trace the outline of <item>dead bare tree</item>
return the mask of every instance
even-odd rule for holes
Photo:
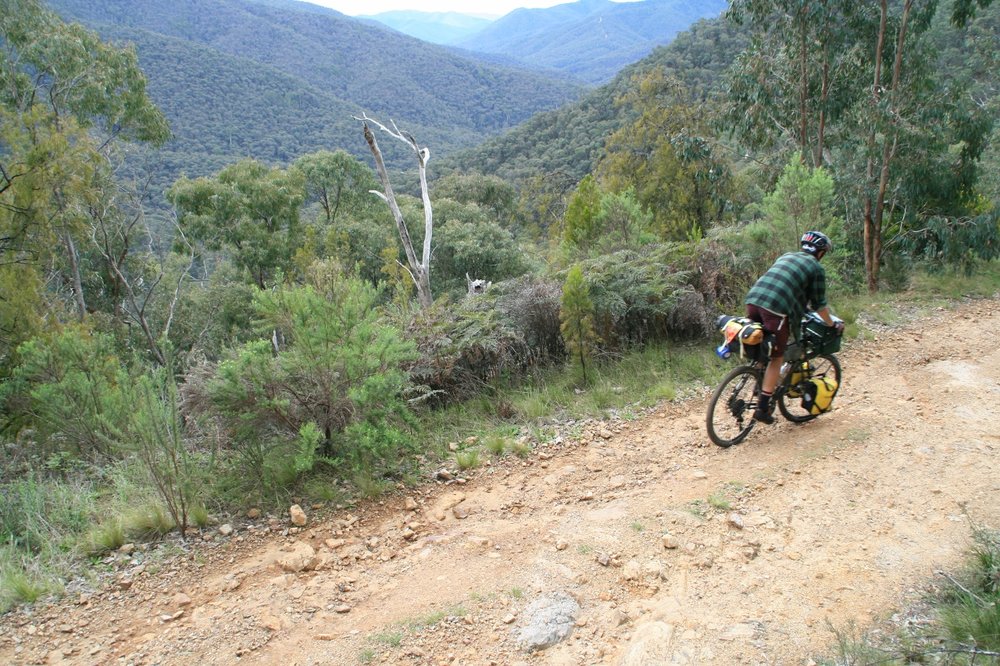
[[[146,224],[143,203],[149,183],[148,179],[138,192],[120,188],[119,195],[129,200],[123,209],[114,196],[90,207],[91,229],[90,238],[92,245],[102,258],[110,277],[110,295],[114,303],[114,315],[117,320],[138,325],[156,362],[163,367],[168,363],[160,344],[169,334],[183,285],[195,261],[195,252],[175,221],[176,236],[175,245],[187,247],[188,265],[178,272],[171,297],[168,302],[165,320],[160,331],[154,331],[148,316],[148,307],[166,272],[164,260],[158,259],[158,273],[147,282],[144,278],[142,268],[131,272],[130,265],[135,262],[134,252],[136,243],[143,239],[147,245],[144,257],[153,258],[157,256],[152,247],[152,236]]]
[[[395,123],[390,120],[391,129],[364,114],[354,118],[363,122],[364,135],[375,160],[377,174],[383,187],[383,192],[370,191],[387,203],[394,218],[402,245],[406,254],[408,266],[403,266],[415,284],[420,307],[427,308],[432,304],[430,281],[431,244],[433,225],[433,213],[427,185],[426,167],[430,154],[428,147],[420,147],[415,139],[410,133],[399,130]],[[409,145],[417,158],[424,216],[425,229],[421,259],[418,261],[410,235],[392,189],[382,155],[369,124],[370,122],[389,135]]]

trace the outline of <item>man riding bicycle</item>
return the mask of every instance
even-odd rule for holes
[[[825,272],[819,261],[833,247],[830,240],[823,232],[807,231],[800,239],[801,251],[784,254],[761,276],[750,290],[745,300],[748,318],[761,323],[766,331],[774,335],[775,340],[762,383],[762,392],[753,416],[755,420],[770,425],[775,421],[770,412],[770,401],[778,381],[784,352],[788,343],[790,322],[797,324],[807,308],[815,310],[827,326],[843,329],[843,322],[834,323],[826,298]]]

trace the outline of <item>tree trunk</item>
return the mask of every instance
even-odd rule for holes
[[[909,18],[914,0],[906,0],[903,6],[896,43],[891,84],[888,90],[892,132],[886,131],[883,142],[876,201],[871,221],[871,233],[870,244],[872,259],[867,277],[868,287],[871,292],[877,291],[880,264],[882,253],[882,242],[881,233],[883,226],[885,207],[890,175],[891,164],[895,157],[898,144],[899,131],[897,126],[899,89],[901,82],[903,56]],[[866,269],[870,265],[866,259]]]
[[[817,140],[813,168],[822,167],[823,161],[826,123],[826,113],[830,89],[830,75],[829,44],[825,42],[823,48],[822,79],[817,132]]]
[[[433,301],[430,284],[430,266],[433,217],[426,176],[426,164],[429,159],[429,150],[418,146],[412,135],[402,133],[394,125],[391,130],[374,120],[364,116],[359,118],[363,123],[364,135],[375,160],[377,173],[383,188],[383,192],[373,192],[387,203],[396,223],[398,233],[407,258],[408,272],[416,287],[418,300],[422,308],[429,308]],[[380,149],[373,133],[368,125],[370,121],[392,136],[411,146],[417,158],[425,222],[425,232],[421,258],[418,261],[405,221],[396,201]]]
[[[878,113],[878,107],[881,97],[881,73],[882,59],[886,37],[888,14],[887,0],[880,0],[880,23],[875,52],[872,97],[872,107],[873,117],[868,139],[868,148],[869,154],[866,171],[863,229],[863,245],[866,282],[869,292],[874,293],[878,291],[878,267],[881,251],[881,219],[874,215],[872,200],[876,165],[873,157],[876,141],[876,122],[873,115]]]
[[[64,242],[70,263],[73,293],[79,320],[82,322],[86,315],[86,307],[79,264],[79,259],[75,244],[69,231],[64,231]]]
[[[799,102],[800,122],[799,134],[800,158],[804,164],[807,158],[808,152],[808,73],[807,24],[804,17],[800,17],[800,50],[799,57],[800,79],[800,98]]]

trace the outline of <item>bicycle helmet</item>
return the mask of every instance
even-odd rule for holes
[[[808,231],[803,234],[800,242],[802,251],[806,252],[818,258],[833,248],[829,238],[821,232],[817,231]]]

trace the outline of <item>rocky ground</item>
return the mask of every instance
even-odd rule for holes
[[[538,443],[526,460],[510,457],[460,477],[457,472],[370,506],[333,513],[305,507],[306,525],[294,528],[290,516],[260,517],[207,532],[187,554],[163,561],[140,551],[116,554],[117,575],[104,590],[73,595],[59,604],[15,611],[0,619],[0,664],[487,664],[502,665],[807,664],[833,652],[834,630],[873,626],[914,603],[937,571],[957,568],[970,542],[970,522],[997,526],[1000,507],[1000,344],[1000,309],[995,299],[965,304],[852,345],[840,354],[845,379],[833,412],[801,427],[785,422],[757,429],[743,444],[724,451],[708,443],[704,428],[705,396],[665,405],[637,421],[589,422],[553,441]]]

